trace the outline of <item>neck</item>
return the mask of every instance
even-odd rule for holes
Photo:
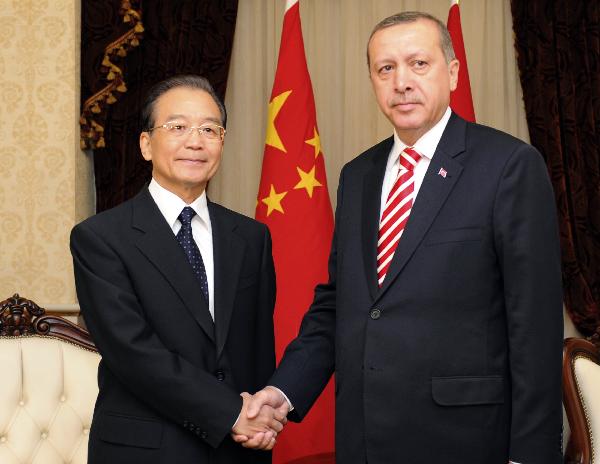
[[[413,147],[414,145],[419,139],[423,134],[423,133],[418,134],[410,133],[406,133],[405,131],[401,131],[396,128],[396,130],[398,137],[402,143],[409,147]]]
[[[195,201],[195,200],[201,196],[204,191],[204,189],[203,189],[198,192],[194,191],[195,192],[187,192],[183,193],[173,192],[174,193],[178,196],[188,205]]]
[[[179,185],[166,185],[154,176],[154,180],[162,187],[180,198],[188,205],[190,204],[198,198],[203,194],[206,188],[206,183],[199,184],[191,186]]]

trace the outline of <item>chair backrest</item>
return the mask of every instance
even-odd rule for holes
[[[567,338],[564,343],[563,370],[563,400],[571,432],[565,455],[565,463],[592,464],[600,464],[600,351],[594,344],[586,340],[578,338]]]
[[[45,315],[45,310],[34,303],[16,295],[0,303],[0,464],[30,463],[35,464],[85,464],[87,460],[88,435],[97,393],[97,369],[100,357],[86,330],[60,317]]]

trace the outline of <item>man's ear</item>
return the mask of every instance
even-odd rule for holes
[[[141,133],[139,139],[139,144],[142,155],[146,161],[152,161],[152,150],[150,138],[150,133],[145,131]]]
[[[458,80],[458,75],[460,64],[458,60],[454,59],[448,64],[448,68],[450,77],[450,90],[453,91],[457,88]]]

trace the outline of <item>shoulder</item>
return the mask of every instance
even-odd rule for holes
[[[493,128],[478,124],[465,123],[465,150],[454,158],[463,165],[465,178],[475,183],[479,188],[488,187],[496,191],[497,196],[502,189],[509,189],[532,198],[536,195],[524,193],[534,184],[538,190],[551,191],[547,165],[540,152],[533,146],[509,134]]]
[[[76,235],[84,230],[93,232],[97,235],[101,236],[120,235],[126,229],[131,228],[133,208],[134,203],[140,201],[152,201],[150,195],[144,196],[142,191],[135,197],[124,202],[117,206],[94,215],[82,221],[75,226],[72,231],[72,235]]]
[[[507,133],[485,125],[467,122],[465,135],[467,151],[475,151],[483,153],[488,153],[496,157],[507,159],[514,155],[515,152],[522,153],[527,156],[541,157],[541,154],[531,145]]]
[[[268,227],[263,223],[242,214],[234,211],[219,204],[209,201],[209,210],[211,215],[211,219],[229,224],[237,230],[250,234],[263,235],[268,234]]]
[[[512,166],[527,166],[537,171],[545,170],[545,162],[538,150],[526,142],[499,130],[483,125],[465,121],[454,114],[446,129],[438,146],[438,150],[455,159],[465,167],[489,180],[506,172]]]
[[[393,136],[385,139],[367,149],[343,166],[342,171],[362,171],[370,169],[376,161],[383,157],[387,160],[389,154],[393,146],[394,141]]]

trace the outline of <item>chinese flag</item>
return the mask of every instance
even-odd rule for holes
[[[281,358],[287,344],[297,335],[302,317],[311,304],[315,285],[328,280],[327,262],[333,229],[333,216],[328,192],[324,162],[316,116],[312,86],[305,57],[298,0],[287,0],[277,67],[269,107],[261,180],[257,199],[256,218],[269,226],[273,240],[273,253],[277,278],[277,300],[274,317],[277,359]],[[333,456],[334,444],[334,400],[332,380],[301,424],[289,423],[278,437],[274,453],[274,463],[316,463]]]
[[[464,44],[462,33],[459,5],[459,0],[452,0],[447,22],[447,27],[451,37],[456,57],[460,63],[457,89],[451,93],[450,106],[452,110],[464,119],[468,121],[475,122],[475,116],[472,97]]]

